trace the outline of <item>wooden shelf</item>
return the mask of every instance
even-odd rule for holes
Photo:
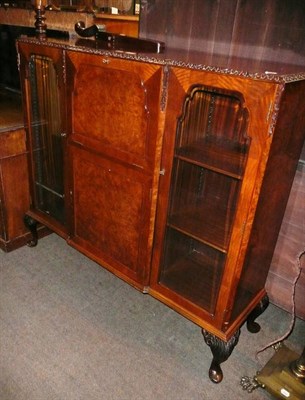
[[[209,137],[193,143],[187,146],[177,149],[176,153],[176,157],[185,161],[190,162],[203,167],[232,177],[236,179],[242,179],[246,155],[246,146],[242,145],[238,143],[223,139]]]
[[[191,237],[216,249],[221,252],[226,253],[228,247],[230,236],[230,229],[233,211],[230,211],[231,216],[228,218],[227,211],[219,208],[216,203],[213,205],[202,204],[195,209],[188,209],[182,214],[178,214],[172,215],[169,219],[169,226]]]

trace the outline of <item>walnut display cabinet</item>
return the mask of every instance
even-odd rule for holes
[[[220,382],[223,377],[221,365],[230,355],[238,341],[241,326],[246,322],[250,332],[257,332],[261,327],[254,321],[268,305],[265,283],[305,135],[305,74],[299,69],[290,68],[286,75],[264,74],[265,66],[248,65],[250,73],[185,61],[179,52],[155,55],[109,50],[91,39],[79,41],[23,38],[18,41],[21,75],[28,123],[27,128],[30,167],[31,207],[25,218],[35,237],[35,221],[41,222],[65,238],[68,243],[141,291],[152,295],[202,328],[204,339],[214,354],[209,373],[212,382]]]

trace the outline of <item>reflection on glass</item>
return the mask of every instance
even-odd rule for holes
[[[46,57],[32,55],[30,61],[29,68],[30,72],[32,124],[31,128],[32,134],[33,158],[35,202],[35,207],[41,211],[53,217],[60,222],[64,224],[64,194],[63,171],[63,152],[61,140],[62,127],[60,109],[60,101],[56,70],[52,60]]]

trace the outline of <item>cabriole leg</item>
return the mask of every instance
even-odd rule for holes
[[[223,373],[220,364],[227,360],[231,354],[234,348],[237,344],[239,339],[240,334],[240,330],[236,331],[236,333],[232,336],[228,342],[226,342],[220,339],[219,338],[203,329],[202,328],[202,333],[204,337],[206,343],[211,349],[213,355],[213,359],[209,371],[209,377],[213,383],[217,383],[221,382],[223,378]]]
[[[260,331],[261,327],[260,326],[256,321],[255,323],[255,319],[259,316],[265,311],[269,304],[269,298],[267,294],[261,299],[261,300],[258,304],[249,315],[247,319],[247,327],[248,331],[252,333],[256,333]]]
[[[34,247],[36,246],[38,242],[38,238],[37,225],[38,225],[37,221],[33,219],[33,218],[26,214],[24,217],[24,223],[27,229],[29,229],[32,235],[32,239],[26,244],[30,247]]]

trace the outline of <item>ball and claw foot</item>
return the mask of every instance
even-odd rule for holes
[[[228,342],[226,342],[220,339],[219,338],[203,329],[202,328],[202,333],[204,337],[205,342],[211,349],[213,355],[213,359],[209,371],[209,377],[212,382],[216,383],[220,383],[223,378],[223,373],[220,364],[227,360],[231,354],[234,348],[237,344],[239,339],[240,334],[240,330],[237,330],[235,334],[232,336]]]

